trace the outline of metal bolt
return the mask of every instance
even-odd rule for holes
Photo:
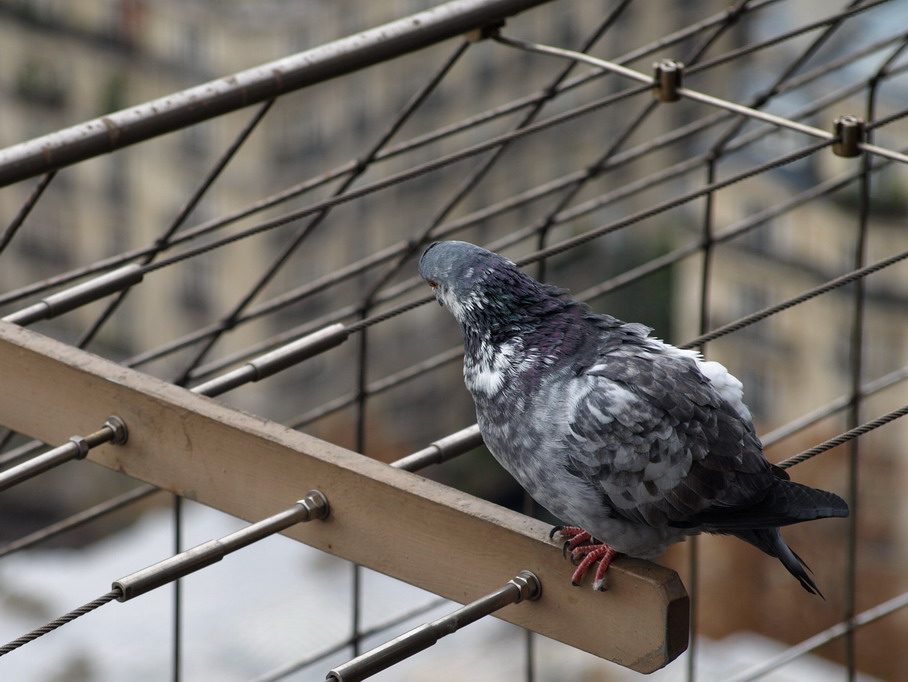
[[[105,421],[104,426],[108,427],[113,433],[113,437],[109,442],[116,445],[122,445],[126,443],[128,439],[128,429],[124,420],[117,416],[112,415]]]
[[[514,603],[519,603],[524,600],[534,601],[539,599],[542,593],[542,588],[541,583],[535,574],[527,570],[521,570],[517,575],[508,582],[515,586],[520,590],[520,594],[518,598]]]
[[[308,520],[316,519],[321,520],[327,518],[330,512],[329,504],[325,495],[320,490],[312,490],[307,493],[306,497],[296,502],[296,504],[302,506],[308,511],[309,515]]]

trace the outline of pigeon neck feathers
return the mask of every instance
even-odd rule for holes
[[[464,370],[468,386],[473,393],[488,396],[497,394],[509,379],[519,375],[524,382],[542,375],[542,369],[554,365],[577,351],[595,331],[586,306],[566,298],[564,290],[538,282],[522,272],[513,262],[497,254],[464,242],[437,242],[427,248],[419,262],[420,275],[433,287],[438,302],[448,309],[460,323],[466,354]]]
[[[583,323],[588,312],[583,305],[565,298],[563,290],[537,282],[515,268],[490,270],[478,288],[466,298],[459,318],[465,346],[465,379],[472,393],[491,397],[504,388],[509,380],[534,383],[542,376],[542,371],[575,354],[587,334],[588,325]],[[524,383],[511,384],[519,389]]]

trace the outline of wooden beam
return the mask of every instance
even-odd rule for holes
[[[0,322],[0,424],[53,445],[98,429],[109,415],[118,414],[129,427],[129,442],[122,446],[103,445],[91,451],[89,460],[250,521],[258,521],[290,506],[312,488],[320,489],[330,501],[331,515],[326,521],[302,524],[285,531],[287,536],[464,604],[496,589],[523,568],[535,572],[544,587],[541,600],[503,608],[501,618],[644,673],[661,668],[687,648],[689,600],[675,572],[642,560],[620,558],[609,569],[607,593],[570,586],[570,565],[562,558],[560,549],[546,541],[548,525],[454,489],[230,407],[6,322]]]

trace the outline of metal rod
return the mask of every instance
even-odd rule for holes
[[[5,490],[48,470],[71,460],[84,458],[92,448],[105,443],[122,444],[127,441],[128,433],[125,423],[120,417],[110,416],[101,429],[84,437],[80,436],[73,436],[67,443],[0,473],[0,491]]]
[[[130,264],[47,297],[38,302],[19,311],[5,316],[2,320],[25,326],[34,322],[55,317],[81,306],[88,304],[110,294],[120,292],[133,285],[142,281],[145,273],[139,264]]]
[[[365,679],[433,645],[440,639],[510,604],[516,604],[525,600],[536,601],[541,595],[541,585],[537,577],[529,571],[521,571],[504,586],[448,615],[430,623],[422,625],[329,671],[325,682],[354,682]]]
[[[112,589],[119,591],[118,601],[124,602],[221,560],[226,555],[298,523],[327,518],[329,511],[328,500],[320,491],[312,490],[292,507],[219,539],[210,540],[113,582]]]
[[[349,330],[340,322],[296,340],[251,360],[238,368],[197,386],[192,389],[194,393],[213,397],[244,384],[261,380],[306,359],[343,343],[349,337]]]
[[[432,9],[268,63],[13,146],[0,153],[0,187],[26,178],[106,153],[230,112],[409,53],[500,20],[550,0],[453,0]]]
[[[403,470],[414,472],[433,464],[438,464],[465,453],[482,445],[483,441],[478,425],[475,424],[437,440],[425,448],[395,461],[389,465]]]

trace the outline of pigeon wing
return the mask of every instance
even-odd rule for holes
[[[692,520],[706,510],[719,507],[745,509],[758,503],[766,495],[772,474],[752,427],[713,388],[692,357],[653,352],[625,346],[599,356],[578,378],[587,387],[572,409],[564,442],[570,470],[601,490],[602,501],[615,516],[655,526],[679,526],[700,525]]]

